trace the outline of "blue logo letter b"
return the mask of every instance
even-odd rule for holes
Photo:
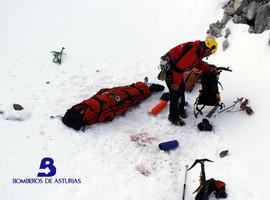
[[[37,176],[40,177],[50,177],[55,175],[56,173],[56,167],[53,165],[54,161],[52,158],[46,157],[44,158],[43,158],[40,165],[40,169],[44,169],[48,168],[50,170],[47,174],[42,172],[39,172]]]

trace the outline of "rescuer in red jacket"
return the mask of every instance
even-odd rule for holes
[[[168,118],[171,123],[175,125],[182,126],[186,123],[180,118],[187,118],[187,114],[184,108],[185,102],[185,86],[183,78],[183,72],[195,67],[204,72],[208,72],[212,71],[215,67],[214,65],[211,65],[201,60],[205,57],[207,57],[216,52],[218,45],[214,38],[209,38],[204,41],[197,41],[184,43],[177,46],[172,49],[166,54],[161,58],[161,62],[160,66],[162,71],[166,75],[162,78],[160,77],[162,73],[160,73],[159,78],[165,80],[169,90],[170,94],[170,105],[169,116]]]

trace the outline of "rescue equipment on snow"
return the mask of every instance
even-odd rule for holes
[[[128,86],[123,86],[111,88],[102,89],[97,93],[89,99],[85,100],[80,103],[73,106],[69,109],[67,111],[61,121],[66,125],[76,130],[80,130],[83,126],[90,125],[100,122],[112,121],[116,117],[125,114],[127,110],[134,106],[138,104],[150,96],[152,92],[158,92],[164,90],[164,86],[156,84],[152,84],[149,86],[142,82],[138,82],[132,84]]]
[[[212,162],[214,161],[204,158],[206,159],[196,159],[189,169],[188,170],[192,169],[195,165],[196,167],[196,164],[200,164],[201,166],[200,180],[199,178],[200,181],[200,185],[198,189],[194,191],[196,192],[206,180],[205,169],[204,162]]]
[[[55,51],[51,51],[52,54],[53,52],[54,59],[53,57],[53,62],[59,64],[61,64],[62,58],[63,53],[64,55],[63,50],[66,48],[62,47],[62,50],[59,52]]]
[[[218,85],[219,84],[221,85],[218,80],[219,76],[222,71],[228,71],[232,72],[233,71],[229,69],[229,67],[226,68],[222,67],[217,67],[213,72],[205,73],[201,76],[201,79],[202,89],[199,91],[200,93],[196,100],[194,104],[194,114],[196,118],[197,118],[199,114],[203,115],[202,110],[203,110],[205,106],[214,106],[210,112],[205,116],[209,118],[210,118],[219,107],[221,111],[225,106],[221,101],[220,92],[219,94]],[[201,108],[199,108],[199,105],[201,105]]]
[[[254,112],[252,108],[250,107],[252,106],[248,106],[249,102],[249,100],[243,97],[239,98],[237,98],[237,100],[232,103],[234,104],[218,112],[221,113],[225,111],[228,112],[236,112],[241,111],[241,110],[246,112],[248,115],[252,115]],[[233,111],[235,107],[238,104],[240,104],[240,109],[235,111]]]
[[[169,92],[165,93],[160,97],[160,101],[157,104],[152,107],[151,111],[148,112],[149,116],[150,115],[156,116],[157,115],[166,108],[170,100],[170,96]],[[189,106],[189,104],[186,100],[185,102],[185,106]]]
[[[165,142],[159,144],[159,149],[162,150],[166,151],[174,149],[178,147],[179,145],[178,141],[177,140],[174,140]]]
[[[186,186],[187,175],[188,169],[188,165],[186,165],[185,173],[185,177],[184,182],[183,191],[182,200],[185,200],[185,196]]]
[[[164,93],[160,98],[160,102],[155,105],[151,110],[149,113],[150,115],[154,115],[154,116],[158,114],[163,110],[165,109],[170,99],[170,97],[169,93]]]
[[[206,180],[205,169],[204,162],[214,162],[208,159],[196,159],[192,166],[188,169],[188,170],[192,169],[195,165],[199,163],[201,166],[200,180],[200,184],[198,188],[194,191],[194,193],[197,192],[197,194],[195,198],[195,200],[207,200],[209,199],[209,195],[213,192],[215,192],[215,197],[218,198],[226,198],[227,196],[226,192],[225,191],[225,183],[219,180],[216,180],[212,178],[208,180]]]
[[[159,100],[161,101],[153,107],[149,113],[150,115],[154,115],[154,116],[158,114],[167,106],[168,102],[168,101],[163,100]]]

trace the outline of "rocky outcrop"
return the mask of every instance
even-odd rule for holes
[[[270,30],[270,4],[269,0],[230,0],[224,9],[224,13],[232,17],[234,23],[239,23],[248,24],[250,27],[249,31],[252,33],[261,33],[266,30]]]
[[[227,38],[223,41],[222,46],[224,52],[229,46],[229,42]]]
[[[223,37],[228,38],[231,33],[231,31],[228,27],[225,31],[225,36]]]
[[[231,31],[228,27],[225,31],[225,37],[224,35],[225,40],[224,40],[222,45],[223,49],[224,52],[229,46],[229,43],[228,38],[231,33]]]
[[[270,29],[270,3],[267,4],[263,5],[262,5],[258,7],[256,16],[255,18],[254,27],[253,31],[256,33],[262,33],[263,31],[268,30]]]
[[[225,24],[223,24],[219,21],[218,21],[215,23],[210,24],[208,34],[213,36],[216,37],[220,37],[222,36],[221,32],[222,30],[225,26]]]
[[[247,24],[250,26],[249,31],[251,33],[261,33],[266,30],[270,30],[270,0],[229,0],[227,4],[224,7],[224,13],[223,18],[215,23],[210,24],[207,34],[213,36],[217,38],[222,36],[222,31],[226,26],[227,23],[231,18],[234,23],[238,23]],[[228,38],[229,35],[226,29],[225,37],[223,43],[223,50],[227,49],[229,45]],[[268,43],[270,47],[270,37]]]

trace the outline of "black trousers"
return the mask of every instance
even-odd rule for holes
[[[170,95],[170,102],[169,115],[170,119],[175,120],[179,118],[179,111],[184,109],[185,103],[185,86],[184,81],[181,82],[178,90],[176,91],[172,89],[172,81],[167,81],[166,79],[166,83],[168,87]]]

